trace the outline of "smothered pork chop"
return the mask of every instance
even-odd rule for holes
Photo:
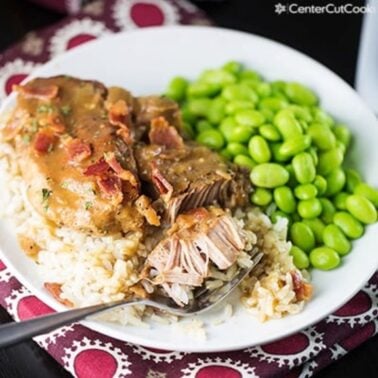
[[[125,239],[132,233],[139,233],[148,250],[138,272],[138,282],[134,282],[132,290],[140,295],[147,295],[158,289],[182,305],[191,301],[193,288],[213,282],[220,277],[231,279],[239,265],[248,266],[251,262],[248,253],[258,241],[255,234],[245,227],[246,218],[234,216],[237,212],[249,211],[248,200],[251,189],[246,171],[227,162],[216,152],[185,139],[182,129],[180,112],[177,103],[159,96],[134,97],[126,90],[116,87],[107,88],[98,82],[81,80],[65,76],[39,78],[17,87],[17,104],[3,131],[3,137],[14,147],[22,176],[27,185],[27,197],[35,210],[58,227],[65,227],[93,237],[120,235]],[[49,282],[47,286],[56,296],[60,297],[60,285]]]

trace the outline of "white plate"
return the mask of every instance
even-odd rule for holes
[[[205,68],[218,66],[231,59],[243,62],[247,66],[260,72],[268,79],[295,80],[306,84],[319,94],[323,107],[339,120],[349,125],[356,138],[352,158],[368,182],[378,185],[377,169],[378,165],[378,131],[376,118],[350,87],[336,75],[315,61],[294,50],[264,38],[239,32],[205,27],[169,27],[163,28],[152,28],[119,34],[93,42],[64,54],[36,71],[33,76],[45,76],[65,74],[102,81],[108,85],[121,85],[140,95],[162,92],[170,78],[179,74],[193,79]],[[200,341],[178,332],[173,326],[153,325],[150,329],[127,327],[95,321],[86,322],[87,326],[110,336],[127,341],[161,349],[200,352],[231,350],[268,342],[295,332],[320,320],[343,304],[355,294],[375,271],[378,265],[377,240],[378,224],[369,227],[363,238],[354,243],[353,252],[343,259],[343,266],[331,272],[315,271],[313,275],[315,294],[313,299],[300,314],[261,324],[238,305],[235,315],[228,322],[215,326],[210,321],[217,315],[209,314],[198,317],[208,324],[206,341]],[[32,263],[18,248],[15,236],[8,224],[0,222],[0,244],[4,260],[18,278],[38,297],[55,309],[62,310],[62,306],[46,293]],[[14,103],[14,96],[9,96],[2,108],[9,109]]]

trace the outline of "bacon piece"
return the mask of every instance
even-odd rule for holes
[[[67,144],[67,150],[69,158],[71,161],[80,162],[86,159],[91,156],[92,152],[90,145],[86,143],[79,139],[71,139]]]
[[[128,181],[134,186],[136,187],[138,186],[138,182],[134,174],[130,171],[123,168],[116,158],[114,152],[109,152],[105,154],[104,153],[104,157],[106,162],[109,166],[115,173],[117,176],[123,180]]]
[[[45,282],[44,285],[45,289],[58,301],[64,305],[68,307],[74,307],[73,303],[67,299],[62,299],[61,296],[62,293],[61,284],[55,283]]]
[[[147,196],[143,195],[142,195],[136,200],[135,205],[139,213],[145,217],[147,221],[150,225],[159,226],[160,224],[160,217],[152,206],[151,201]]]
[[[175,127],[169,125],[168,121],[163,117],[158,117],[151,120],[151,128],[149,132],[149,139],[151,144],[161,145],[167,148],[179,148],[183,147],[184,143],[182,138]]]
[[[121,126],[127,125],[127,117],[129,113],[129,110],[127,104],[124,100],[119,100],[114,103],[111,104],[108,108],[108,117],[109,121],[112,125]]]
[[[151,162],[152,170],[151,176],[152,182],[158,191],[161,195],[166,197],[166,200],[169,200],[173,192],[173,187],[166,179],[162,174],[156,165],[155,162]]]
[[[296,295],[297,300],[301,301],[302,300],[308,300],[312,297],[313,289],[312,285],[305,281],[303,279],[300,274],[296,271],[292,271],[291,274],[293,282],[293,288]]]
[[[105,196],[113,199],[118,203],[122,202],[123,196],[122,190],[121,181],[118,177],[114,176],[109,176],[107,177],[100,177],[97,179],[97,183],[101,190],[104,194]]]
[[[100,159],[99,161],[93,164],[88,166],[84,171],[84,175],[89,176],[101,176],[105,175],[108,171],[109,170],[109,166],[107,162],[103,159]]]
[[[56,141],[56,136],[46,131],[39,131],[36,135],[34,141],[34,148],[37,152],[42,154],[47,153],[51,151]]]
[[[25,98],[29,99],[50,100],[54,98],[58,95],[59,87],[56,85],[32,85],[27,84],[23,86],[16,86],[15,89],[21,93]]]

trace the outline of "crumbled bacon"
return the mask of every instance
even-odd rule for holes
[[[30,98],[42,100],[50,100],[54,98],[58,95],[59,87],[56,85],[46,85],[40,86],[25,84],[27,85],[21,86],[16,86],[15,89],[19,91],[26,99]]]
[[[80,162],[86,159],[91,156],[92,153],[90,145],[86,143],[79,139],[71,139],[67,144],[67,150],[69,158],[71,161]]]
[[[305,281],[303,279],[297,271],[292,271],[291,274],[293,282],[293,288],[296,295],[297,300],[301,301],[302,300],[308,300],[310,299],[312,295],[313,289],[312,285]]]
[[[171,196],[173,192],[173,188],[172,186],[166,179],[162,174],[154,162],[151,163],[152,169],[152,181],[154,185],[160,194],[166,196],[168,201]]]
[[[169,125],[169,124],[165,118],[160,116],[152,119],[151,124],[151,128],[149,134],[149,139],[151,144],[155,144],[164,146],[168,148],[181,148],[184,144],[182,138],[175,127]]]
[[[136,187],[138,186],[138,182],[134,174],[130,171],[123,168],[116,158],[114,152],[109,152],[104,155],[104,157],[106,162],[109,166],[115,173],[117,176],[123,180],[128,181],[134,186]]]
[[[34,148],[37,152],[42,154],[47,153],[51,151],[56,141],[56,136],[48,132],[44,131],[39,131],[36,135],[34,141]]]
[[[61,284],[49,282],[45,282],[44,285],[45,289],[58,301],[64,305],[68,307],[74,307],[73,303],[67,299],[62,299],[61,296],[62,293]]]
[[[97,162],[93,164],[88,166],[84,171],[84,175],[89,176],[102,176],[108,172],[109,168],[109,166],[107,162],[103,159],[102,159]]]
[[[128,107],[125,101],[123,100],[119,100],[114,103],[113,103],[109,106],[108,113],[109,122],[113,125],[120,126],[127,125],[127,117],[129,113]]]
[[[102,192],[103,192],[105,196],[113,199],[118,203],[122,202],[123,197],[121,181],[118,177],[114,176],[109,176],[105,177],[100,177],[97,179],[97,183]]]

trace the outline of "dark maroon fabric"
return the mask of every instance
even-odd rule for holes
[[[203,354],[162,351],[122,342],[90,330],[79,324],[64,327],[47,335],[36,338],[37,342],[61,364],[76,377],[126,377],[171,378],[188,377],[205,378],[278,377],[309,377],[377,333],[378,327],[378,272],[349,303],[319,323],[285,339],[269,344],[232,352]],[[78,13],[51,27],[28,35],[18,44],[0,55],[0,103],[10,92],[13,85],[19,83],[38,66],[60,53],[105,34],[153,25],[186,24],[209,24],[208,19],[191,4],[182,0],[105,0],[91,2]],[[53,311],[18,282],[0,260],[0,303],[18,321]],[[74,13],[80,2],[69,0],[32,0]]]

